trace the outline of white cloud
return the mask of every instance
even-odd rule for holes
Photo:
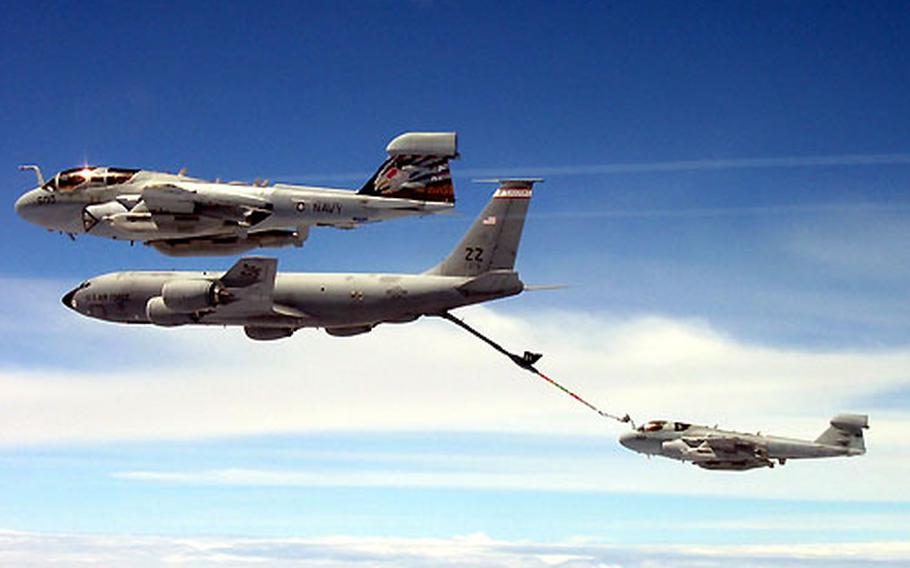
[[[844,411],[870,412],[869,454],[859,458],[794,462],[772,472],[707,473],[685,464],[656,459],[650,461],[617,447],[616,437],[626,426],[605,420],[451,325],[438,320],[383,327],[364,337],[338,339],[310,329],[278,343],[253,343],[235,329],[136,329],[85,322],[97,331],[89,338],[130,354],[127,365],[92,370],[8,369],[0,371],[0,397],[7,404],[0,416],[0,445],[15,446],[123,440],[188,439],[282,433],[433,431],[514,432],[538,435],[587,436],[604,441],[596,455],[574,455],[561,459],[518,459],[484,463],[465,455],[466,471],[455,470],[451,463],[426,462],[433,475],[412,474],[409,460],[394,460],[386,470],[338,476],[333,482],[354,485],[397,485],[685,493],[831,499],[909,499],[910,490],[902,481],[910,454],[906,441],[906,411],[865,406],[875,393],[909,388],[910,348],[874,351],[821,352],[779,349],[740,343],[702,322],[649,317],[614,320],[609,315],[551,311],[528,319],[503,316],[482,307],[462,311],[463,316],[516,351],[529,348],[546,352],[540,368],[604,409],[642,419],[663,417],[806,438],[817,437],[833,414]],[[274,471],[240,463],[216,470],[119,472],[144,481],[322,484],[325,475],[308,467]],[[653,484],[654,476],[672,475],[679,483]],[[83,340],[79,333],[70,333],[70,342]]]
[[[910,561],[910,542],[792,544],[785,545],[713,546],[616,546],[577,539],[564,543],[515,542],[496,540],[480,534],[444,538],[346,537],[262,539],[242,538],[174,538],[147,536],[56,534],[0,531],[0,563],[12,566],[92,565],[138,567],[167,565],[224,566],[266,565],[328,568],[338,566],[365,565],[377,567],[446,566],[522,567],[642,567],[659,565],[713,567],[734,565],[751,567],[811,565],[830,567],[882,565],[901,566]]]
[[[7,444],[154,438],[198,438],[207,436],[336,430],[483,430],[572,434],[601,434],[606,425],[597,416],[531,374],[525,373],[479,342],[449,324],[437,320],[399,326],[385,326],[362,338],[337,339],[306,329],[287,341],[254,344],[235,329],[140,330],[106,325],[135,353],[134,363],[104,370],[6,369],[0,375],[0,393],[9,406],[0,418],[0,442]],[[465,312],[472,322],[517,351],[526,347],[546,352],[540,368],[606,409],[643,418],[662,416],[812,437],[825,428],[827,418],[837,411],[852,410],[856,400],[875,392],[909,386],[910,349],[864,352],[809,352],[743,345],[700,322],[648,317],[617,321],[605,316],[553,312],[528,320],[505,317],[480,307]],[[889,418],[873,416],[873,432],[878,441],[891,438]]]

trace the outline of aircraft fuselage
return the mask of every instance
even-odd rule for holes
[[[332,226],[340,228],[353,228],[362,224],[417,214],[431,214],[453,208],[451,203],[431,202],[365,195],[348,190],[282,184],[266,187],[213,182],[158,172],[140,171],[129,183],[97,187],[90,186],[74,191],[51,191],[38,187],[26,192],[16,203],[16,209],[23,218],[51,230],[74,234],[88,234],[120,240],[145,241],[187,238],[211,235],[231,235],[246,231],[252,233],[312,226]],[[174,214],[167,225],[153,220],[147,211],[134,211],[146,186],[172,183],[200,195],[215,194],[265,202],[270,205],[269,215],[248,227],[224,223],[215,217],[209,219],[191,210]]]
[[[246,311],[232,312],[230,305],[210,312],[201,309],[183,323],[209,325],[253,325],[259,327],[295,328],[310,327],[343,327],[412,321],[420,316],[521,293],[521,281],[503,289],[467,294],[457,288],[472,279],[466,277],[401,274],[289,273],[276,275],[271,303],[279,309],[258,313]],[[80,313],[98,319],[120,323],[168,325],[150,319],[148,308],[150,299],[161,297],[165,283],[177,281],[216,281],[221,273],[203,272],[119,272],[99,276],[85,282],[64,297],[64,304]]]

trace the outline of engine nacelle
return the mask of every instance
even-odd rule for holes
[[[161,296],[157,296],[148,300],[146,307],[146,315],[149,321],[155,325],[169,327],[177,326],[194,323],[196,322],[192,313],[174,311],[167,307]]]
[[[265,327],[245,326],[244,331],[247,337],[254,340],[264,341],[281,339],[291,336],[296,330],[292,328],[277,328]]]
[[[167,282],[162,286],[161,297],[165,306],[173,312],[188,313],[213,307],[219,302],[218,285],[213,281],[202,279],[182,279]]]

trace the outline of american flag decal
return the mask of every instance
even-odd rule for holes
[[[496,216],[486,216],[482,221],[484,225],[495,225],[497,221],[497,220]]]

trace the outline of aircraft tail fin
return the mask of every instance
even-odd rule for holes
[[[358,193],[365,195],[400,198],[432,202],[455,203],[454,187],[449,168],[449,160],[457,158],[457,136],[455,132],[410,132],[398,136],[389,143],[386,149],[389,156]]]
[[[865,453],[865,447],[863,435],[863,429],[869,428],[867,415],[849,414],[840,414],[831,419],[829,427],[814,442],[821,444],[844,447],[852,453],[859,454]]]
[[[537,179],[503,179],[495,180],[499,185],[492,198],[453,251],[440,263],[428,271],[427,274],[446,276],[475,276],[491,271],[513,271],[514,265],[534,183],[543,180]]]

